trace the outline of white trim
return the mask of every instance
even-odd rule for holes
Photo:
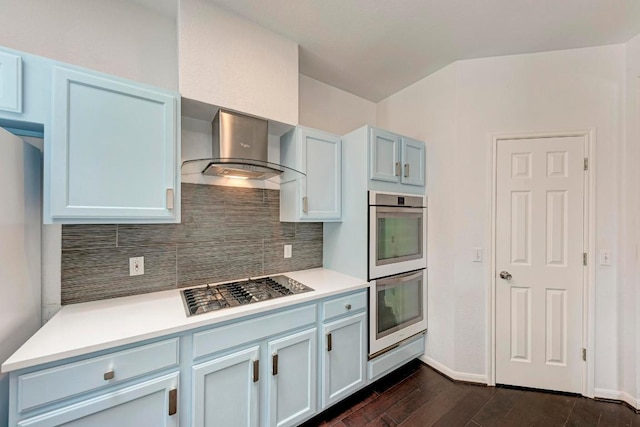
[[[596,170],[596,152],[595,148],[596,138],[595,128],[587,131],[568,131],[546,132],[512,133],[507,134],[497,133],[488,135],[491,165],[490,171],[491,175],[490,184],[491,197],[489,202],[490,218],[490,225],[487,230],[490,247],[489,272],[488,312],[487,314],[489,327],[487,331],[487,384],[494,387],[496,375],[495,356],[496,343],[495,330],[496,325],[495,312],[495,291],[496,283],[495,279],[496,219],[497,153],[497,143],[501,140],[534,139],[541,138],[584,137],[584,149],[585,157],[589,159],[589,167],[585,174],[585,190],[584,229],[585,245],[584,250],[588,255],[587,267],[584,272],[583,313],[583,347],[587,349],[587,360],[583,365],[582,386],[582,395],[594,398],[595,358],[595,265],[596,261],[595,248],[596,212],[596,188],[595,184]]]
[[[475,383],[488,384],[487,380],[487,376],[482,374],[474,374],[470,373],[458,372],[453,370],[441,363],[425,355],[423,355],[418,358],[429,366],[450,378],[457,381],[471,382]]]
[[[637,410],[640,409],[640,398],[635,398],[628,393],[623,391],[619,391],[607,389],[595,388],[594,391],[594,398],[601,398],[605,399],[616,400],[626,403],[631,406]]]

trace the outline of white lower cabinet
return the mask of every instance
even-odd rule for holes
[[[10,425],[21,427],[137,427],[142,426],[165,427],[189,426],[196,427],[281,427],[296,426],[366,385],[367,338],[367,291],[348,293],[282,310],[273,310],[262,315],[189,331],[151,343],[132,344],[121,350],[10,372]]]
[[[32,418],[24,419],[16,424],[20,427],[52,427],[56,426],[75,427],[138,427],[143,426],[166,427],[178,427],[177,407],[172,404],[171,400],[177,401],[177,389],[179,381],[179,373],[175,372],[158,378],[145,381],[116,391],[112,391]]]
[[[259,423],[259,360],[260,348],[258,345],[193,366],[193,425],[197,427],[210,427],[223,425],[230,427],[257,427]]]
[[[267,391],[267,399],[269,408],[268,417],[268,427],[283,427],[297,425],[301,421],[315,414],[316,408],[317,371],[316,366],[317,353],[316,351],[317,329],[315,328],[272,341],[268,342],[269,366],[268,372],[270,376]]]
[[[367,319],[366,312],[328,323],[323,325],[324,347],[322,361],[322,409],[339,401],[365,385],[366,381],[366,367],[367,353],[366,332]]]

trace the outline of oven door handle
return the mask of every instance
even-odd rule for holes
[[[422,278],[425,271],[421,270],[413,273],[406,274],[408,275],[397,276],[393,278],[378,279],[376,285],[377,288],[395,287],[399,284],[411,281],[418,278]]]
[[[415,214],[416,216],[424,214],[425,207],[401,207],[379,206],[371,205],[370,207],[374,209],[377,213],[402,213]]]

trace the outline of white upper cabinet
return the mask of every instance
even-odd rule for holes
[[[4,52],[0,52],[0,110],[16,113],[22,113],[22,60],[21,56]]]
[[[424,143],[383,130],[370,127],[369,142],[369,177],[372,181],[371,188],[384,191],[392,190],[402,192],[405,185],[425,187],[425,176],[426,152]],[[376,186],[375,182],[382,182],[381,187]],[[399,184],[393,187],[388,184]]]
[[[414,140],[406,137],[401,137],[401,151],[402,173],[401,182],[408,185],[425,186],[425,162],[426,158],[425,153],[425,145],[423,142]]]
[[[400,137],[392,133],[377,129],[371,129],[369,155],[370,153],[370,179],[391,182],[395,183],[400,182],[400,161],[398,157],[400,144]]]
[[[45,140],[45,191],[44,198],[45,222],[62,223],[172,222],[180,222],[179,134],[178,94],[165,90],[153,88],[102,74],[57,66],[53,69],[51,126],[49,136]]]
[[[281,164],[306,174],[304,177],[288,171],[283,176],[280,191],[280,220],[286,222],[302,222],[306,221],[325,222],[341,221],[342,181],[342,141],[339,136],[305,127],[299,126],[286,134],[281,139]]]

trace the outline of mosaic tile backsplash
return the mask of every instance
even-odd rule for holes
[[[189,184],[182,184],[182,224],[98,225],[63,225],[62,233],[62,305],[157,291],[311,268],[322,267],[322,223],[280,223],[279,218],[279,191],[273,190]],[[140,276],[129,276],[129,258],[143,256],[145,273]],[[283,258],[284,244],[293,244],[293,257],[288,259]]]

